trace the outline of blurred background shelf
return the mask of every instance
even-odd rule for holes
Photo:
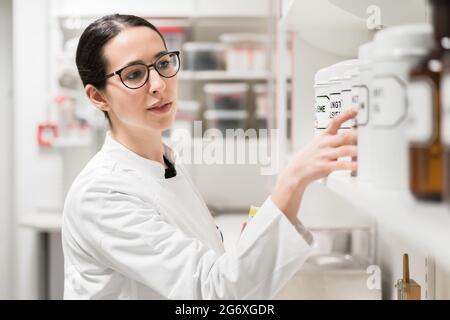
[[[21,216],[18,222],[20,226],[32,228],[40,232],[57,232],[61,231],[62,221],[62,213],[31,213]]]
[[[178,80],[198,80],[202,81],[213,80],[266,80],[270,77],[270,73],[265,71],[257,72],[248,72],[244,73],[242,72],[220,71],[192,71],[182,70],[178,76]]]

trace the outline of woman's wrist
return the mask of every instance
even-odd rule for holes
[[[295,224],[301,201],[304,192],[307,186],[307,184],[304,180],[300,179],[288,169],[283,172],[278,178],[274,189],[271,196],[273,201],[277,206],[286,216],[291,222],[291,223]]]

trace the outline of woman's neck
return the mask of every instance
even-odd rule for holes
[[[112,127],[111,134],[114,139],[126,147],[140,156],[153,161],[156,161],[162,164],[164,168],[166,167],[163,156],[164,154],[164,147],[162,141],[162,137],[160,132],[149,132],[141,133],[143,132],[136,133],[129,130],[124,130],[122,127],[121,130],[114,130]]]

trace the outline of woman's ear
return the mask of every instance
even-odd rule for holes
[[[107,102],[107,98],[106,98],[105,94],[89,83],[85,88],[85,92],[90,101],[101,111],[108,111],[111,109],[110,108]]]

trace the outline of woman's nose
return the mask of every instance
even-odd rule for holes
[[[150,84],[149,89],[152,94],[157,93],[163,91],[165,88],[165,83],[164,79],[160,76],[156,70],[152,69],[150,69],[149,72],[149,80]]]

